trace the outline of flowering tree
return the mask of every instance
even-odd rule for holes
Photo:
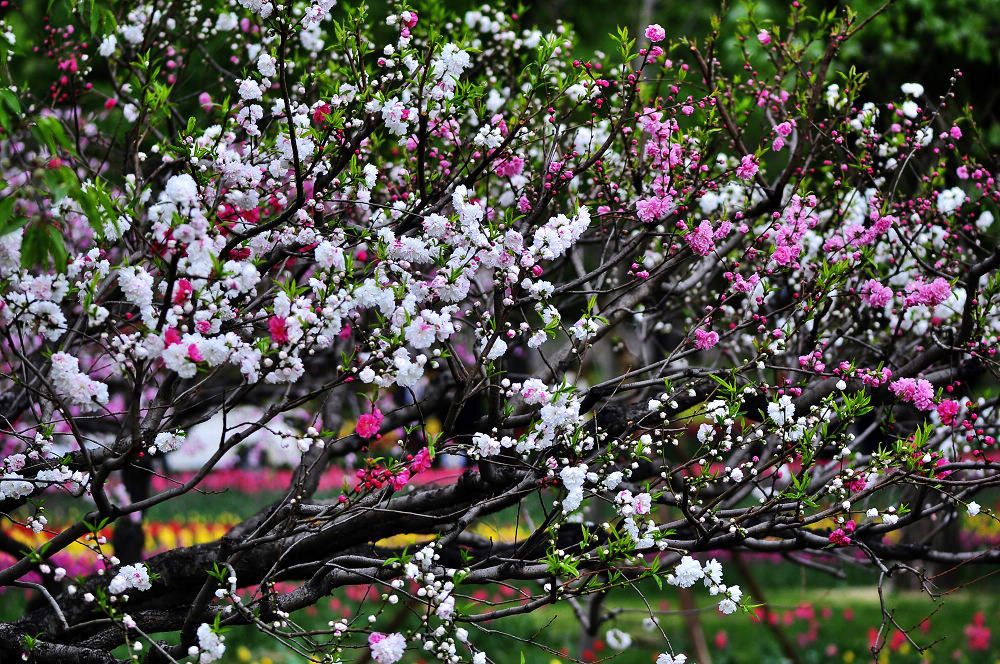
[[[864,104],[864,75],[834,71],[838,48],[865,24],[851,14],[811,18],[797,5],[784,24],[743,22],[744,72],[722,72],[714,56],[719,32],[696,44],[653,24],[636,40],[619,31],[620,52],[576,61],[569,28],[547,34],[520,26],[518,16],[487,7],[453,20],[438,7],[396,7],[379,19],[333,0],[55,3],[63,18],[30,30],[7,13],[0,96],[0,319],[3,517],[52,536],[37,549],[4,537],[0,587],[30,587],[39,599],[18,621],[0,624],[0,656],[40,662],[117,662],[124,645],[147,662],[214,661],[223,655],[225,627],[247,623],[316,661],[335,662],[361,648],[384,664],[416,652],[448,662],[511,661],[476,645],[485,623],[563,602],[592,634],[607,620],[601,597],[650,577],[710,597],[725,615],[749,608],[750,600],[710,551],[779,552],[794,562],[835,572],[845,562],[867,565],[883,580],[906,571],[923,580],[923,564],[998,563],[996,551],[954,551],[906,531],[979,511],[975,494],[997,482],[993,451],[998,401],[981,387],[996,371],[1000,253],[991,227],[998,194],[993,168],[977,157],[975,124],[947,93],[908,84],[893,105]],[[282,496],[214,542],[143,556],[142,513],[190,492],[266,433],[295,471]],[[318,632],[300,629],[289,614],[353,585],[372,586],[359,614]],[[468,602],[476,585],[534,581],[535,592],[498,607]],[[56,564],[60,552],[80,541],[99,553],[100,568],[75,578]],[[495,514],[519,525],[513,541],[491,541],[473,526]],[[79,518],[59,525],[45,515],[50,500],[79,502]],[[319,478],[336,467],[350,470],[342,492],[318,496]],[[444,458],[466,464],[451,480],[423,481]],[[660,664],[686,660],[664,641]],[[39,71],[52,72],[51,86],[28,85]]]

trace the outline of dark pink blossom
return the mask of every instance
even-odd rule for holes
[[[418,451],[410,465],[410,469],[415,473],[418,473],[428,469],[431,467],[432,459],[429,449],[425,447]]]
[[[952,400],[945,400],[937,405],[937,412],[943,424],[950,425],[954,423],[955,417],[959,411],[959,402]]]
[[[831,544],[838,546],[847,546],[851,544],[851,539],[842,528],[839,528],[830,533],[828,540]]]
[[[364,414],[360,416],[356,425],[356,433],[363,438],[371,438],[377,435],[383,420],[383,414],[378,408],[374,408],[372,412]]]
[[[285,317],[273,316],[269,319],[268,324],[272,341],[279,344],[288,342],[289,339],[287,331],[286,321]]]

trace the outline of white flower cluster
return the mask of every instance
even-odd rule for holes
[[[787,395],[782,395],[778,402],[769,403],[767,407],[767,416],[779,427],[783,426],[787,423],[794,417],[795,409],[791,396]]]
[[[380,664],[393,664],[401,659],[406,647],[406,639],[401,633],[393,633],[378,640],[371,645],[372,658]]]
[[[742,591],[739,585],[725,586],[722,582],[723,571],[721,563],[714,558],[703,566],[691,556],[683,556],[672,574],[667,577],[668,583],[682,588],[688,588],[694,585],[697,581],[702,580],[712,596],[723,596],[719,603],[719,610],[726,615],[732,614],[738,609],[742,596]]]
[[[131,588],[141,591],[150,590],[151,584],[147,567],[142,563],[133,564],[122,567],[109,583],[108,590],[112,595],[117,595],[122,593]]]
[[[157,451],[164,453],[175,451],[181,448],[186,438],[183,432],[160,432],[155,437],[154,442],[149,451],[151,453]]]
[[[198,656],[198,664],[209,664],[222,658],[225,652],[224,637],[214,632],[211,626],[206,623],[202,623],[198,628],[196,632],[199,644],[198,646],[191,646],[188,651],[188,656]]]
[[[104,383],[93,380],[79,370],[79,363],[77,358],[65,352],[60,352],[52,355],[50,377],[54,387],[61,397],[66,400],[69,406],[74,406],[87,410],[106,405],[109,400],[108,386]]]

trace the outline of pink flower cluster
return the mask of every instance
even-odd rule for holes
[[[718,344],[719,336],[717,332],[698,329],[695,332],[696,339],[695,344],[696,348],[703,350],[711,348]]]
[[[828,541],[835,546],[847,546],[851,544],[851,538],[849,535],[854,532],[856,526],[855,521],[851,520],[844,524],[844,528],[836,528],[828,537]]]
[[[862,286],[862,300],[871,306],[879,308],[883,307],[890,302],[894,295],[892,289],[883,285],[875,279],[870,279]]]
[[[934,399],[934,389],[931,383],[925,379],[903,378],[890,383],[889,389],[903,402],[912,403],[918,408],[922,410],[932,410],[935,408]]]
[[[925,305],[929,307],[935,307],[948,299],[951,295],[951,286],[944,278],[939,277],[929,283],[916,280],[909,282],[905,288],[907,294],[903,304],[907,308],[919,305]]]
[[[744,180],[750,180],[757,174],[759,167],[753,155],[745,155],[741,160],[741,165],[737,167],[736,176]]]
[[[671,197],[657,197],[656,196],[637,201],[636,205],[637,215],[642,222],[646,223],[652,223],[658,221],[671,213],[676,207]]]

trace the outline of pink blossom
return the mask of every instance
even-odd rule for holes
[[[741,163],[736,171],[736,175],[740,178],[746,180],[752,179],[758,172],[758,166],[753,155],[746,155],[741,159]]]
[[[192,343],[188,348],[188,356],[191,361],[196,362],[200,362],[204,359],[197,345]]]
[[[382,413],[378,408],[374,408],[372,412],[364,414],[360,416],[356,425],[356,433],[363,438],[371,438],[377,435],[384,417]]]
[[[658,24],[650,24],[645,31],[645,35],[651,42],[655,43],[661,41],[665,38],[665,30]]]
[[[410,469],[415,473],[421,472],[430,468],[432,463],[432,458],[429,449],[425,447],[418,451],[410,465]]]
[[[173,300],[174,304],[183,304],[193,292],[193,288],[191,282],[186,279],[182,278],[177,280]]]
[[[944,279],[939,277],[929,283],[915,280],[908,283],[905,288],[907,294],[904,303],[906,308],[918,305],[925,305],[929,307],[935,307],[951,297],[951,285]]]
[[[695,332],[696,339],[695,344],[696,348],[703,350],[714,347],[719,342],[719,336],[717,332],[698,329]]]
[[[857,476],[852,480],[845,483],[848,489],[853,493],[861,492],[867,485],[866,475],[862,474]]]
[[[673,199],[668,197],[652,197],[637,201],[636,208],[639,219],[645,223],[651,223],[657,221],[674,210]]]
[[[788,137],[792,133],[793,127],[791,123],[786,121],[779,124],[775,127],[775,131],[782,137]]]
[[[929,381],[922,379],[906,378],[902,378],[890,384],[889,388],[902,402],[911,402],[918,408],[922,410],[931,410],[935,408],[933,401],[934,397],[934,390],[932,385]]]
[[[198,102],[202,109],[207,112],[211,111],[214,105],[211,96],[208,92],[202,92],[198,98]]]
[[[894,294],[891,288],[884,286],[879,282],[873,279],[869,279],[862,287],[862,300],[871,306],[876,307],[884,307],[892,298]]]
[[[761,29],[757,36],[758,40],[762,45],[766,45],[770,43],[772,39],[767,30]]]
[[[801,251],[801,247],[797,245],[785,245],[777,247],[772,254],[772,257],[777,264],[786,266],[792,264],[797,258]]]
[[[851,544],[851,538],[846,534],[844,529],[839,528],[830,533],[828,540],[831,544],[838,546],[847,546]]]
[[[943,424],[950,425],[954,423],[955,417],[959,411],[959,402],[952,400],[945,400],[937,405],[937,412]]]
[[[276,343],[286,343],[289,339],[286,325],[286,321],[285,317],[273,316],[269,319],[268,324],[272,341]]]
[[[508,177],[521,174],[523,170],[524,161],[521,157],[512,156],[498,162],[495,168],[496,174],[501,177]]]
[[[735,292],[749,292],[755,289],[758,285],[760,281],[759,275],[755,274],[750,275],[750,277],[745,279],[742,275],[737,273],[734,278],[732,287]]]
[[[952,139],[959,140],[962,136],[962,132],[960,128],[956,125],[950,129],[949,133]]]
[[[313,112],[312,116],[315,123],[320,123],[325,121],[327,116],[333,111],[328,103],[324,103],[316,108]]]
[[[779,136],[774,139],[771,146],[773,151],[777,152],[783,149],[785,142],[783,138]]]
[[[390,477],[390,482],[395,490],[400,490],[407,484],[410,478],[410,473],[408,469],[404,469]]]
[[[990,643],[991,633],[988,627],[985,626],[985,617],[982,611],[978,611],[974,616],[972,624],[968,625],[964,628],[968,649],[972,651],[986,651],[990,649]]]
[[[178,330],[172,327],[165,330],[164,335],[165,346],[168,347],[180,342],[181,336]]]
[[[697,254],[704,256],[708,255],[714,250],[715,246],[713,239],[713,231],[711,223],[707,220],[702,220],[698,228],[695,232],[689,233],[684,238],[689,247]]]

